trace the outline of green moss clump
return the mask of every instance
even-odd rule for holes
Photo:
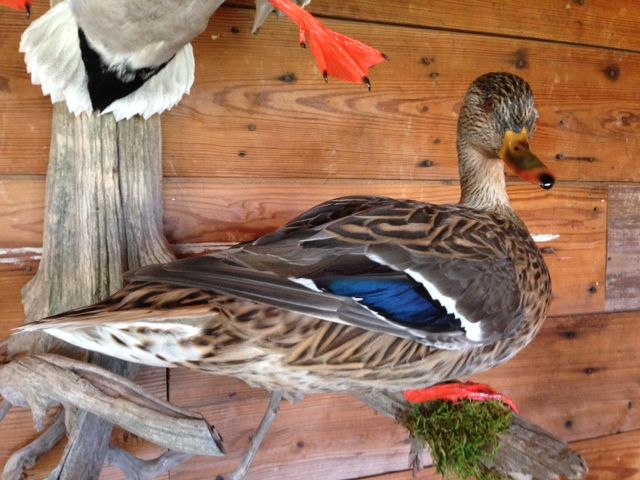
[[[500,402],[478,402],[463,400],[455,403],[437,401],[414,405],[413,411],[405,419],[404,424],[415,437],[429,445],[434,463],[439,473],[447,479],[465,480],[474,477],[478,480],[499,480],[501,476],[485,466],[491,463],[498,451],[500,434],[508,430],[511,426],[512,412],[507,406]]]

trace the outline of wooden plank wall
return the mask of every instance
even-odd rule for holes
[[[297,33],[289,22],[270,20],[257,37],[251,35],[251,1],[242,0],[221,9],[195,44],[198,76],[192,94],[164,118],[165,231],[179,254],[199,253],[226,243],[247,240],[271,230],[319,201],[345,194],[381,194],[438,202],[456,201],[458,194],[455,143],[456,115],[466,87],[478,74],[504,69],[526,77],[535,91],[541,118],[533,147],[560,180],[548,193],[508,176],[513,204],[534,233],[558,235],[556,239],[542,245],[555,286],[551,315],[538,339],[515,360],[481,377],[515,398],[524,414],[569,441],[589,459],[593,479],[640,479],[640,203],[640,88],[640,21],[635,0],[541,0],[536,2],[465,0],[313,0],[310,9],[333,28],[380,47],[392,60],[372,70],[373,91],[332,81],[325,86],[308,52],[297,47]],[[35,271],[41,246],[44,188],[50,131],[51,105],[30,82],[16,45],[27,22],[20,13],[0,11],[0,337],[21,323],[20,289]],[[346,396],[321,395],[284,407],[255,463],[250,478],[350,479],[368,477],[384,480],[408,479],[406,434],[397,426]],[[233,471],[266,404],[266,395],[237,381],[180,370],[146,370],[141,380],[153,393],[202,412],[223,432],[229,454],[223,461],[198,457],[165,477],[174,480],[213,478]],[[0,428],[0,462],[35,436],[28,411],[14,410]],[[131,436],[117,431],[115,441],[142,455],[153,456],[158,450]],[[43,478],[61,452],[59,447],[29,477]],[[106,469],[103,478],[122,478],[115,469]],[[35,1],[36,16],[45,10],[46,1]],[[431,469],[419,478],[435,478]]]

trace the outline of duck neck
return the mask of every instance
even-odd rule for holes
[[[472,146],[465,140],[459,138],[457,144],[459,167],[461,182],[461,196],[460,203],[468,207],[505,214],[512,213],[510,202],[506,189],[503,162],[497,158],[490,158]]]

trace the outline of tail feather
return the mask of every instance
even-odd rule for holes
[[[155,366],[168,367],[200,360],[211,348],[191,341],[209,331],[226,317],[215,301],[219,296],[191,288],[176,288],[161,284],[134,282],[104,301],[94,305],[78,309],[30,323],[18,329],[17,333],[43,331],[76,346],[126,360]]]
[[[195,288],[182,288],[159,283],[145,282],[132,282],[109,298],[93,305],[72,310],[29,323],[17,329],[18,332],[29,332],[47,330],[53,328],[59,328],[72,330],[107,324],[128,324],[138,322],[154,322],[159,324],[168,321],[181,319],[188,323],[190,319],[198,319],[216,312],[215,297],[220,297]]]
[[[62,2],[50,9],[47,13],[31,24],[23,34],[20,45],[20,51],[24,53],[28,72],[32,75],[32,84],[41,85],[44,95],[51,95],[52,103],[66,101],[70,111],[77,115],[83,112],[91,111],[91,103],[87,88],[87,76],[82,61],[78,38],[78,27],[66,1]]]
[[[138,89],[127,96],[117,100],[104,110],[103,113],[113,113],[117,120],[129,118],[137,114],[147,119],[155,114],[171,109],[180,102],[185,95],[189,94],[195,78],[195,61],[191,44],[186,44],[160,72],[152,77]]]
[[[50,96],[53,103],[65,101],[70,111],[76,115],[93,110],[88,88],[88,76],[83,62],[78,33],[78,25],[67,2],[61,2],[52,8],[44,15],[32,23],[23,34],[19,50],[25,54],[25,63],[35,85],[40,85],[44,94]],[[195,62],[191,45],[187,43],[166,66],[132,93],[111,103],[102,113],[112,113],[117,120],[130,118],[138,114],[146,118],[174,107],[189,92],[194,81]]]

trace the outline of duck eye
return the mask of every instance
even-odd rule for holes
[[[491,98],[490,98],[486,100],[484,104],[484,111],[487,113],[489,113],[493,111],[495,107],[495,103],[493,99]]]

